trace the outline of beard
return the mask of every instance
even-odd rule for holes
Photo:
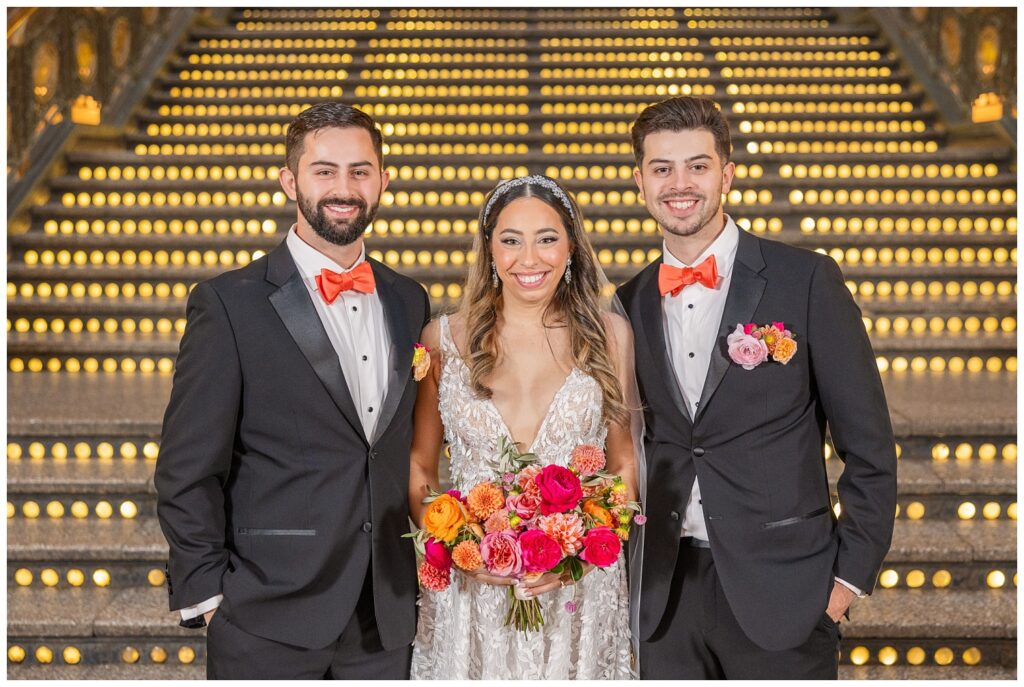
[[[657,211],[652,213],[663,230],[674,235],[688,237],[699,233],[716,215],[721,205],[721,191],[722,187],[720,183],[718,187],[710,196],[712,201],[708,201],[709,196],[701,194],[686,194],[681,199],[688,200],[696,200],[701,210],[693,217],[684,219],[676,218],[662,209],[661,203],[668,199],[680,199],[680,193],[667,193],[657,199]]]
[[[296,194],[298,206],[303,216],[317,235],[324,240],[335,245],[346,246],[352,243],[364,234],[366,228],[372,223],[379,206],[379,200],[370,207],[363,199],[356,197],[347,198],[335,197],[324,197],[315,205],[296,188]],[[339,219],[333,220],[327,217],[325,205],[349,205],[359,208],[358,212],[351,220]]]

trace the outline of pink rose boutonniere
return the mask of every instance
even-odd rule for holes
[[[728,353],[732,361],[747,370],[753,369],[770,358],[784,365],[790,361],[797,351],[795,337],[790,330],[786,329],[783,322],[773,322],[769,325],[758,326],[754,323],[738,324],[735,329],[727,338]]]
[[[425,377],[431,367],[430,348],[419,343],[415,343],[412,363],[413,377],[414,381],[419,382]]]

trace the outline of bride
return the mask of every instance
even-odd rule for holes
[[[628,322],[600,307],[601,279],[576,201],[550,178],[536,175],[501,182],[488,196],[480,216],[473,263],[458,313],[429,322],[420,339],[431,351],[431,370],[420,383],[415,412],[410,481],[410,509],[415,522],[421,522],[428,487],[440,491],[438,464],[442,441],[449,443],[452,487],[465,493],[476,483],[493,478],[488,463],[496,455],[500,438],[507,437],[545,464],[567,465],[572,449],[583,443],[605,447],[609,472],[620,474],[635,499],[637,458],[630,429],[631,410],[622,391],[630,388],[633,362],[632,339]],[[444,591],[421,594],[411,673],[413,679],[622,679],[632,677],[625,553],[607,569],[588,569],[574,589],[571,579],[548,573],[531,582],[522,582],[517,594],[540,601],[545,622],[539,632],[524,633],[505,625],[510,579],[489,575],[483,567],[471,573],[453,571],[452,584]]]

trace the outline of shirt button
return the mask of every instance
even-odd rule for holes
[[[691,352],[688,354],[689,358],[693,358],[695,357],[695,353],[693,352]]]
[[[368,412],[372,413],[374,409],[372,408],[374,407],[369,407],[368,410]]]
[[[355,306],[353,306],[352,309],[353,312],[357,312],[358,310],[359,309]]]
[[[694,303],[693,305],[692,303],[687,305],[688,309],[693,309],[694,307]]]
[[[698,457],[704,457],[706,450],[701,447],[695,447],[692,451],[693,456]]]
[[[368,360],[368,356],[364,355],[362,357],[362,361],[366,361]]]
[[[363,532],[368,533],[372,531],[372,523],[368,522],[364,522],[361,528]]]
[[[675,521],[679,520],[679,513],[673,510],[670,514],[670,518]]]

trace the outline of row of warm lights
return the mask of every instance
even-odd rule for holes
[[[906,505],[902,510],[907,519],[915,521],[923,519],[926,512],[925,504],[919,501],[915,501]],[[978,515],[978,506],[972,502],[966,501],[958,505],[957,512],[958,518],[962,520],[972,520]],[[986,502],[982,507],[982,517],[986,520],[997,520],[1003,512],[1002,506],[997,502]],[[1008,519],[1017,521],[1017,505],[1015,501],[1007,505],[1005,512]],[[901,508],[897,504],[896,519],[901,516]],[[837,507],[837,517],[839,511]]]
[[[795,165],[784,164],[779,167],[779,175],[783,178],[824,178],[828,179],[837,178],[843,179],[850,178],[973,178],[994,177],[999,174],[999,168],[995,163],[947,164],[830,164]]]
[[[60,334],[66,331],[77,334],[83,331],[94,333],[101,331],[112,334],[117,332],[149,334],[155,332],[162,334],[183,333],[186,321],[183,317],[173,320],[166,318],[160,318],[155,321],[150,318],[143,318],[139,320],[107,318],[101,322],[99,318],[73,318],[67,321],[61,318],[50,319],[38,318],[31,320],[24,318],[18,318],[13,321],[7,319],[7,331],[45,333],[49,331]]]
[[[526,22],[473,21],[472,21],[390,21],[385,24],[386,30],[393,31],[494,31],[498,30],[517,31],[525,31],[528,27]]]
[[[420,38],[371,38],[368,44],[371,49],[386,49],[390,50],[398,48],[430,49],[443,48],[499,48],[506,49],[527,47],[527,41],[523,39],[498,37],[480,37],[436,38],[432,37]]]
[[[567,102],[545,103],[541,104],[541,113],[546,115],[555,114],[561,115],[565,114],[576,115],[595,115],[599,114],[608,115],[614,114],[621,115],[635,115],[648,107],[648,103],[626,102]]]
[[[655,52],[639,51],[641,52],[548,52],[540,54],[540,62],[661,62],[686,63],[703,61],[705,56],[700,52],[663,51]]]
[[[906,141],[878,141],[874,140],[858,141],[835,141],[831,140],[819,141],[749,141],[746,145],[747,152],[754,154],[838,154],[928,153],[938,152],[938,144],[934,141]]]
[[[407,69],[392,69],[365,69],[360,72],[359,78],[366,80],[411,80],[420,79],[429,80],[452,79],[499,79],[516,80],[529,78],[530,71],[526,69],[459,68]]]
[[[39,252],[31,250],[24,253],[24,263],[29,266],[41,265],[45,266],[58,265],[106,265],[177,266],[244,266],[261,255],[261,251],[250,252],[245,250],[236,251],[226,250],[187,251],[177,250],[160,250],[152,251],[116,250],[70,251],[66,250],[56,251],[47,250]]]
[[[34,651],[33,655],[37,663],[44,664],[51,664],[54,660],[54,651],[46,645],[40,645]],[[78,665],[82,659],[82,653],[77,647],[67,646],[61,652],[61,656],[65,664]],[[8,660],[13,663],[21,663],[27,659],[25,647],[15,644],[8,648]],[[189,646],[180,646],[176,653],[179,662],[186,665],[194,662],[196,657],[195,649]],[[161,646],[154,646],[149,653],[149,658],[153,663],[162,664],[168,660],[168,651]],[[140,659],[141,655],[137,648],[128,646],[121,653],[121,659],[124,663],[131,664],[137,663]]]
[[[544,174],[556,179],[627,180],[632,180],[635,167],[631,165],[593,165],[587,166],[579,165],[574,167],[570,166],[564,166],[560,167],[550,166],[545,169]],[[763,167],[759,165],[737,164],[735,168],[735,177],[741,179],[751,178],[756,179],[763,177]],[[579,127],[581,133],[593,133],[589,130],[584,130],[588,123],[582,123]],[[576,126],[574,123],[567,125],[553,125],[556,127],[561,126],[571,128]],[[551,127],[551,124],[544,124],[545,128]],[[570,131],[570,133],[577,133],[577,131]]]
[[[81,167],[78,171],[78,177],[83,180],[132,180],[136,179],[143,180],[208,180],[277,180],[280,166],[218,165],[181,165],[153,166],[143,165],[135,166],[127,165],[122,168],[118,166],[104,167]]]
[[[923,570],[914,569],[908,571],[904,577],[904,582],[907,588],[917,589],[921,588],[926,584],[927,576]],[[991,570],[985,576],[985,584],[992,589],[1001,589],[1007,584],[1007,574],[1000,570]],[[878,582],[881,587],[888,589],[897,587],[900,583],[900,573],[892,569],[886,569],[880,574]],[[936,588],[949,588],[953,582],[951,573],[947,570],[938,570],[932,576],[932,585]],[[1017,574],[1013,573],[1011,578],[1013,586],[1017,587]]]
[[[432,103],[356,103],[354,106],[370,115],[378,117],[411,116],[489,116],[494,115],[517,116],[525,116],[529,114],[529,105],[524,103],[460,103],[456,104]],[[160,105],[157,112],[162,116],[245,116],[272,117],[276,116],[293,118],[308,107],[309,103],[273,104],[235,104]]]
[[[958,461],[968,461],[975,457],[983,461],[992,461],[998,456],[1007,461],[1017,461],[1017,443],[1007,443],[999,450],[994,443],[986,442],[979,445],[976,452],[973,445],[967,442],[962,442],[951,448],[949,444],[940,442],[933,445],[931,451],[932,459],[939,462],[945,462],[952,457]]]
[[[12,357],[8,362],[8,371],[16,373],[28,372],[37,373],[45,371],[54,373],[64,371],[71,373],[85,372],[94,373],[101,371],[112,374],[118,372],[130,374],[137,372],[145,374],[156,373],[169,376],[174,370],[174,362],[169,358],[152,359],[144,357],[137,361],[132,358],[106,358],[101,360],[91,357],[81,360],[74,358],[51,358],[45,361],[39,358],[31,358],[27,360]]]
[[[184,144],[180,143],[174,144],[137,144],[133,150],[138,155],[182,156],[209,155],[223,156],[228,155],[251,156],[261,155],[268,156],[279,156],[283,159],[285,151],[285,143],[262,143],[194,144],[196,143]]]
[[[44,511],[46,516],[52,519],[62,519],[67,514],[77,519],[86,519],[90,513],[89,504],[81,500],[76,500],[67,505],[57,500],[48,501],[44,509],[37,501],[29,500],[21,504],[21,514],[28,519],[38,519]],[[109,519],[114,516],[115,512],[123,519],[134,519],[138,514],[138,506],[135,502],[128,500],[121,502],[115,511],[114,505],[106,500],[100,500],[94,506],[92,511],[99,519]],[[7,519],[14,518],[18,511],[14,503],[7,501]]]
[[[756,83],[752,84],[733,84],[726,85],[726,94],[731,95],[755,95],[772,96],[795,95],[898,95],[904,92],[900,83],[873,83],[863,84],[837,83],[833,84],[799,83],[773,84]],[[763,78],[763,75],[750,74],[748,78]]]
[[[144,207],[180,207],[207,206],[222,207],[258,206],[263,207],[275,206],[282,207],[289,201],[283,191],[257,193],[250,191],[240,193],[235,191],[225,193],[221,191],[212,193],[204,191],[196,193],[190,191],[182,193],[157,191],[152,193],[144,190],[136,193],[129,191],[124,193],[84,192],[62,194],[61,203],[64,207]]]
[[[993,249],[986,247],[975,248],[969,247],[962,248],[918,247],[911,249],[907,247],[873,249],[843,248],[831,248],[827,253],[838,263],[853,265],[861,264],[868,265],[878,264],[887,265],[893,263],[901,265],[908,264],[982,265],[993,263],[997,265],[1016,264],[1017,249],[1000,247]]]
[[[348,71],[341,69],[264,69],[254,70],[185,70],[180,72],[178,76],[182,81],[276,81],[315,80],[344,81],[348,76]]]
[[[470,122],[428,122],[393,123],[386,123],[381,127],[384,137],[399,136],[475,136],[479,135],[488,136],[501,136],[526,135],[530,133],[530,125],[526,122],[486,122],[482,123]]]
[[[701,41],[695,37],[673,36],[616,37],[589,37],[564,37],[542,38],[540,42],[541,47],[566,48],[591,47],[697,47]]]
[[[885,646],[877,651],[877,660],[880,665],[890,666],[898,664],[900,655],[899,650],[890,646]],[[935,664],[941,666],[951,665],[955,661],[956,655],[950,647],[940,647],[933,652],[932,659]],[[923,665],[928,659],[928,654],[926,650],[920,647],[910,647],[905,654],[905,660],[907,664],[915,666]],[[850,652],[850,662],[854,665],[859,666],[868,664],[871,658],[871,650],[864,646],[856,646]],[[961,658],[964,665],[973,666],[978,665],[982,659],[981,651],[976,647],[971,647],[962,651]]]
[[[721,37],[713,36],[708,39],[712,47],[756,47],[795,46],[866,46],[871,44],[872,40],[869,36],[751,36],[735,37],[727,36]]]
[[[662,97],[671,96],[713,96],[717,90],[713,84],[663,84],[615,84],[603,83],[601,84],[554,85],[542,85],[541,90],[541,96],[632,96],[643,97],[658,96]]]
[[[803,102],[755,101],[753,102],[735,102],[732,106],[732,111],[737,114],[901,114],[913,113],[914,105],[911,101],[883,101],[879,102],[869,101],[833,101]]]
[[[336,49],[355,48],[358,43],[356,39],[330,38],[316,37],[318,38],[276,38],[272,39],[254,38],[208,39],[200,39],[199,48],[210,49],[291,49],[295,48],[304,49],[321,49],[325,48]]]
[[[241,219],[229,220],[225,219],[183,220],[177,219],[167,220],[159,219],[151,221],[147,219],[136,221],[131,219],[121,220],[80,220],[47,220],[44,224],[44,231],[46,235],[97,234],[167,234],[211,235],[216,233],[221,235],[234,234],[238,236],[244,235],[275,234],[278,226],[276,220]]]
[[[530,87],[526,85],[486,84],[473,84],[429,85],[393,84],[391,85],[357,85],[354,90],[354,95],[359,98],[368,97],[373,98],[382,97],[419,99],[429,97],[445,98],[450,97],[469,97],[473,98],[488,97],[528,97]]]
[[[277,123],[207,123],[168,123],[160,124],[152,123],[147,125],[145,133],[149,136],[177,136],[245,136],[254,137],[283,136],[287,129],[287,124]]]
[[[833,217],[805,217],[801,219],[800,228],[803,233],[825,232],[842,233],[848,232],[854,234],[863,232],[868,234],[881,233],[947,233],[1002,233],[1005,228],[1006,233],[1015,234],[1017,230],[1017,217],[950,217],[943,218],[937,217],[900,217],[896,218],[888,217]]]
[[[740,17],[761,16],[778,17],[782,16],[791,17],[821,17],[821,12],[815,8],[781,8],[773,7],[764,9],[736,8],[688,8],[683,10],[683,15],[687,17]]]
[[[783,20],[779,21],[767,20],[728,20],[688,21],[686,25],[688,29],[784,29],[826,28],[831,24],[826,20],[816,20],[803,21]]]
[[[96,282],[86,285],[80,282],[67,283],[63,282],[52,284],[44,282],[39,284],[23,283],[19,286],[8,282],[7,289],[7,297],[12,298],[16,295],[26,298],[39,297],[48,299],[51,295],[57,298],[73,297],[80,298],[87,296],[93,298],[107,297],[114,298],[120,295],[129,298],[136,296],[147,298],[153,297],[162,298],[172,297],[182,299],[188,295],[190,288],[188,284],[180,282],[174,284],[145,282],[136,285],[132,283],[108,283],[104,286]]]
[[[189,144],[137,144],[133,151],[138,155],[182,156],[209,155],[223,156],[230,155],[246,156],[263,155],[283,158],[285,151],[285,143],[267,143]],[[524,143],[421,143],[393,143],[384,145],[384,154],[405,155],[526,155],[529,151],[529,146]],[[621,152],[628,152],[628,143],[619,148]]]
[[[271,54],[236,53],[192,54],[188,56],[188,63],[194,65],[252,65],[311,64],[346,64],[354,61],[351,53],[329,53],[311,54],[307,53]]]
[[[719,61],[735,62],[740,61],[769,61],[773,62],[806,61],[822,62],[837,61],[877,61],[881,59],[881,54],[876,50],[868,51],[864,50],[817,51],[719,51],[715,53],[714,58]]]
[[[67,569],[64,578],[71,587],[82,587],[88,578],[91,578],[94,585],[98,587],[106,587],[110,585],[112,580],[110,572],[103,568],[97,568],[87,577],[86,571],[76,568]],[[46,587],[55,587],[61,582],[61,574],[53,568],[44,568],[39,573],[39,581]],[[30,586],[36,580],[33,572],[26,568],[20,568],[15,573],[14,578],[17,585],[24,587]],[[158,587],[162,586],[166,579],[164,571],[154,568],[147,573],[147,581],[151,586]]]
[[[922,120],[891,120],[887,121],[835,120],[766,121],[759,120],[753,121],[743,120],[738,123],[739,131],[744,134],[762,134],[825,133],[924,133],[928,126]]]
[[[895,356],[890,359],[884,356],[876,356],[876,363],[880,372],[892,371],[898,373],[909,371],[921,373],[926,371],[959,373],[965,370],[972,373],[989,372],[998,372],[1004,369],[1008,372],[1016,373],[1017,369],[1017,356],[1010,356],[1004,359],[994,356],[984,359],[978,356],[973,356],[966,359],[958,356],[954,356],[948,359],[940,356],[934,356],[929,359],[922,356],[916,356],[909,359],[903,356]]]
[[[515,155],[526,155],[529,151],[529,145],[525,143],[484,143],[424,143],[395,143],[385,144],[385,154],[402,155]]]
[[[150,461],[156,460],[159,454],[159,443],[151,441],[138,444],[127,440],[116,447],[112,442],[102,441],[95,445],[84,441],[77,442],[72,446],[65,442],[58,441],[48,445],[40,441],[32,441],[27,446],[14,442],[8,442],[6,451],[8,459],[16,461],[27,457],[33,460],[41,460],[48,455],[59,461],[72,457],[78,460],[87,460],[94,457],[104,461],[111,460],[118,456],[127,460],[134,460],[140,457]]]
[[[170,89],[170,95],[174,98],[230,99],[271,98],[316,98],[339,97],[344,93],[340,84],[315,86],[219,86],[175,86]]]
[[[881,281],[847,281],[846,285],[852,294],[863,296],[878,296],[884,298],[891,296],[900,298],[908,296],[919,297],[929,296],[934,297],[963,295],[972,297],[978,295],[988,297],[993,295],[1008,296],[1017,293],[1017,283],[1013,281],[988,281],[976,282],[971,280],[965,281],[936,281],[925,282],[921,281],[907,282],[902,280],[894,282]]]
[[[908,318],[900,316],[895,318],[881,317],[874,319],[867,317],[862,318],[868,332],[876,332],[883,335],[891,333],[901,335],[910,332],[917,334],[928,332],[938,334],[946,332],[953,333],[967,332],[972,334],[981,331],[992,333],[1001,331],[1008,333],[1016,331],[1017,318],[1012,316],[1000,318],[992,316],[981,318],[973,315],[965,318],[954,316],[947,319],[939,316],[929,318],[919,317]]]
[[[539,77],[547,79],[603,79],[622,80],[629,79],[633,80],[642,79],[706,79],[711,77],[710,69],[703,67],[624,67],[620,68],[614,67],[603,68],[585,67],[567,67],[565,68],[549,68],[541,69]]]
[[[307,17],[311,15],[317,19],[375,19],[381,17],[381,11],[377,9],[335,9],[299,10],[274,8],[276,9],[245,9],[241,16],[246,19],[254,18],[271,19],[286,19]]]
[[[492,52],[485,53],[479,52],[426,53],[416,52],[389,52],[385,54],[375,54],[369,53],[364,55],[364,62],[371,64],[441,64],[486,63],[490,64],[499,63],[525,63],[529,61],[529,56],[524,53]]]
[[[985,204],[998,205],[1012,205],[1016,203],[1016,189],[947,189],[940,191],[936,189],[869,189],[809,190],[805,191],[794,190],[789,193],[788,201],[792,204],[852,205],[897,204],[901,205],[912,204],[981,205]]]
[[[322,31],[326,32],[353,31],[374,31],[378,25],[373,21],[313,21],[279,22],[242,21],[235,24],[235,29],[241,31]]]
[[[618,20],[604,21],[587,20],[583,21],[541,21],[536,25],[539,30],[549,30],[560,31],[569,30],[584,31],[607,30],[676,30],[681,26],[678,21],[669,19],[619,21]]]

